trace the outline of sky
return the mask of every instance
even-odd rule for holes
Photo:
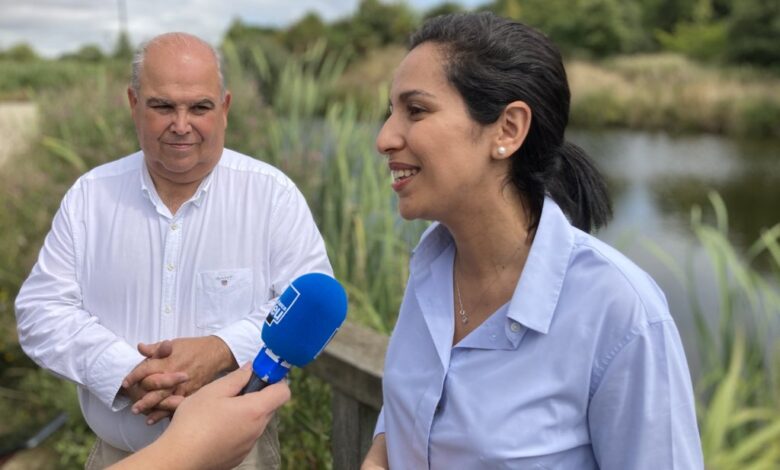
[[[163,32],[182,31],[195,34],[215,45],[219,42],[230,23],[236,18],[253,25],[284,27],[300,18],[309,11],[315,11],[327,22],[350,15],[355,11],[359,0],[175,0],[171,1],[149,0],[0,0],[0,50],[22,42],[28,43],[42,56],[55,57],[65,52],[72,52],[87,44],[96,44],[108,52],[115,44],[119,28],[119,4],[126,3],[129,36],[134,45]],[[405,0],[408,5],[421,12],[444,2],[444,0]],[[488,0],[455,0],[468,8],[486,3]]]

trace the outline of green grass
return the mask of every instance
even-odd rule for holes
[[[688,338],[696,347],[702,371],[696,385],[698,411],[703,450],[708,468],[719,470],[764,469],[780,469],[780,350],[776,341],[765,334],[780,323],[780,223],[767,230],[744,252],[738,252],[729,240],[728,215],[725,204],[718,194],[713,192],[709,196],[715,223],[704,223],[702,207],[692,208],[691,228],[709,262],[716,281],[719,312],[704,311],[696,294],[699,280],[692,273],[692,259],[682,265],[649,240],[645,243],[668,267],[673,276],[686,288],[697,331],[695,338]],[[760,260],[769,265],[768,270],[755,267]]]
[[[66,90],[80,84],[91,77],[108,72],[117,75],[129,72],[129,64],[107,61],[100,63],[89,63],[66,60],[40,60],[19,62],[0,58],[0,99],[5,100],[34,99],[38,93],[53,90]]]

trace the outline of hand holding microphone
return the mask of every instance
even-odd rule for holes
[[[253,362],[253,372],[251,378],[240,394],[257,391],[284,378],[291,366],[302,367],[316,358],[335,334],[345,319],[347,311],[347,297],[342,285],[335,279],[322,273],[310,273],[296,278],[282,294],[267,318],[262,331],[263,346]]]

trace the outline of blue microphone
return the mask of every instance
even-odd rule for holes
[[[316,358],[336,333],[347,316],[347,296],[341,284],[335,278],[319,273],[309,273],[296,278],[282,294],[266,319],[261,336],[265,344],[261,349],[253,362],[253,375],[240,394],[257,391],[284,378],[291,366],[302,367]]]

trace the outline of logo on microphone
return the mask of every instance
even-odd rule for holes
[[[269,325],[280,323],[289,310],[300,297],[300,293],[293,284],[290,284],[289,288],[284,291],[277,301],[270,313],[266,318],[266,323]]]

